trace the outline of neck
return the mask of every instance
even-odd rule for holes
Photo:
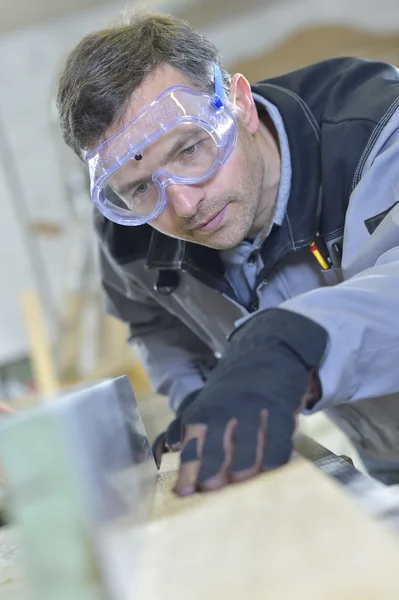
[[[268,114],[264,111],[260,115],[260,125],[255,137],[259,150],[262,163],[262,174],[263,172],[261,195],[257,215],[251,233],[251,237],[256,237],[262,230],[267,236],[271,227],[277,205],[277,201],[281,177],[281,156],[278,136],[277,131],[272,120]]]

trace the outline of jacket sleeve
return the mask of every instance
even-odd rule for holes
[[[205,343],[181,321],[160,305],[144,288],[138,281],[129,279],[128,292],[126,284],[106,256],[102,252],[101,257],[103,280],[103,289],[105,293],[105,311],[126,323],[129,328],[129,341],[136,345],[140,356],[154,392],[169,396],[169,402],[174,412],[189,394],[202,388],[207,374],[216,361],[215,355]]]
[[[316,410],[340,403],[383,396],[399,392],[399,203],[399,135],[397,131],[390,138],[386,145],[368,167],[352,194],[346,218],[342,267],[345,281],[335,286],[320,288],[284,302],[279,306],[299,313],[312,319],[328,331],[329,342],[319,374],[322,386],[322,399],[314,406]],[[379,217],[380,223],[371,234],[366,225],[369,219],[375,215]]]

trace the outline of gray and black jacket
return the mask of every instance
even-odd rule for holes
[[[129,324],[131,340],[137,343],[154,388],[159,393],[168,395],[175,410],[188,393],[201,388],[209,370],[215,366],[237,321],[267,307],[278,306],[305,315],[322,325],[329,333],[329,344],[320,372],[323,394],[314,410],[326,410],[360,447],[381,458],[399,459],[399,205],[399,71],[390,65],[353,58],[341,58],[322,62],[252,86],[254,96],[275,107],[281,117],[288,141],[291,169],[289,198],[282,223],[274,226],[265,241],[248,255],[248,260],[258,265],[250,296],[245,302],[238,296],[219,251],[164,236],[149,226],[127,227],[117,225],[97,215],[96,226],[100,240],[102,276],[108,312]],[[333,265],[328,271],[322,270],[308,247],[318,232],[324,241]]]

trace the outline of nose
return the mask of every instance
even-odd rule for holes
[[[180,217],[185,218],[189,218],[195,215],[197,211],[199,203],[204,199],[205,195],[204,191],[199,187],[188,185],[171,184],[167,186],[166,193],[168,202],[173,208],[176,214]]]

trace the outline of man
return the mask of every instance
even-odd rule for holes
[[[176,492],[181,495],[215,489],[277,467],[289,461],[297,413],[325,410],[353,440],[371,473],[387,483],[399,483],[399,180],[399,73],[390,65],[353,58],[333,59],[251,86],[241,73],[230,77],[221,65],[216,47],[186,24],[169,16],[151,13],[132,17],[127,24],[87,36],[70,54],[59,84],[58,107],[65,140],[88,165],[101,249],[102,273],[108,311],[129,324],[131,340],[138,344],[156,392],[169,395],[177,419],[155,441],[154,450],[158,463],[164,451],[181,450],[181,463]]]

